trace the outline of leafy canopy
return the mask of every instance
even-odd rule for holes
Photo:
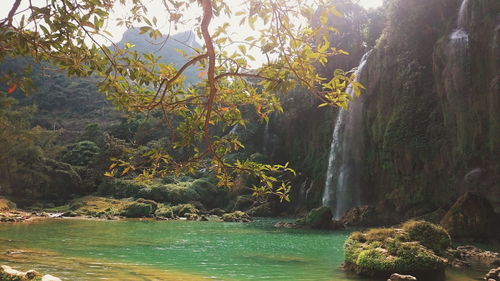
[[[98,88],[120,109],[132,112],[160,112],[165,123],[170,125],[172,130],[171,145],[152,149],[140,156],[141,162],[134,161],[134,155],[127,159],[117,159],[106,175],[113,176],[134,175],[137,179],[147,181],[171,172],[184,173],[209,168],[217,173],[220,185],[231,186],[236,175],[244,174],[260,179],[260,184],[253,187],[255,195],[264,196],[274,194],[288,201],[289,173],[295,173],[286,165],[267,165],[248,160],[226,163],[223,157],[244,147],[235,134],[226,133],[236,125],[245,126],[244,112],[251,108],[262,120],[267,121],[270,113],[282,111],[277,95],[299,86],[305,89],[322,101],[322,106],[331,105],[346,108],[351,96],[345,92],[346,86],[355,78],[349,73],[337,71],[328,80],[318,74],[317,67],[326,64],[332,56],[347,53],[330,46],[328,34],[337,30],[326,25],[330,16],[342,17],[330,0],[252,0],[237,4],[221,0],[162,0],[165,14],[174,29],[198,11],[195,29],[204,46],[194,50],[194,55],[187,55],[187,61],[181,68],[161,61],[155,53],[138,53],[130,43],[121,48],[109,41],[108,45],[98,43],[112,35],[106,29],[113,6],[119,4],[131,6],[128,17],[118,19],[118,23],[127,27],[138,26],[142,34],[148,34],[153,40],[170,38],[159,30],[157,18],[149,16],[145,0],[49,0],[42,6],[36,6],[27,0],[15,0],[8,17],[0,21],[0,61],[6,57],[29,56],[38,61],[50,61],[71,75],[85,76],[98,75],[103,79]],[[255,35],[247,37],[243,42],[233,40],[228,33],[230,22],[212,27],[211,22],[217,17],[240,18],[240,24],[254,30]],[[25,92],[32,90],[32,85],[26,77],[4,72],[1,79],[8,94],[14,86]],[[200,80],[196,85],[184,83],[183,73],[189,68],[197,68]],[[255,59],[249,51],[257,51],[267,59],[260,67],[252,69],[249,64]],[[26,11],[18,10],[22,1],[29,2]],[[353,83],[354,90],[358,93],[362,85]],[[319,24],[309,25],[318,14]]]

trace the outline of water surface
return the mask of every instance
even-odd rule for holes
[[[342,246],[350,231],[338,231],[334,232],[286,229],[276,229],[272,226],[277,220],[263,219],[250,223],[193,222],[185,221],[92,221],[91,220],[50,220],[31,223],[13,224],[0,224],[0,264],[7,264],[17,269],[26,270],[34,268],[40,271],[61,277],[65,280],[263,280],[332,280],[343,281],[354,280],[374,281],[371,279],[362,279],[337,269],[343,260]],[[448,272],[449,281],[472,280],[481,276],[479,272],[456,272]]]

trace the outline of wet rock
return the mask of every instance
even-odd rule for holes
[[[409,275],[402,275],[397,273],[393,273],[387,281],[417,281],[417,278],[413,276]]]
[[[55,277],[51,275],[44,275],[41,280],[42,281],[63,281],[59,278]]]
[[[226,222],[248,222],[252,221],[252,219],[247,213],[240,211],[236,211],[234,212],[225,214],[222,216],[222,220]]]
[[[38,272],[34,270],[30,270],[25,273],[25,278],[28,278],[26,279],[31,280],[41,276],[42,275]]]
[[[479,194],[470,192],[467,192],[459,198],[442,219],[440,223],[450,234],[450,235],[455,238],[475,239],[480,240],[495,239],[500,240],[500,219],[493,209],[489,201]]]
[[[488,251],[482,250],[474,246],[468,245],[466,246],[461,246],[457,247],[455,254],[455,258],[457,259],[453,264],[454,266],[459,267],[469,266],[472,264],[478,265],[495,266],[500,266],[500,254],[495,252]]]
[[[305,218],[297,221],[297,225],[302,225],[307,228],[317,229],[330,230],[336,230],[344,228],[343,222],[339,221],[335,221],[334,222],[330,207],[322,206],[321,207],[311,210]]]
[[[276,228],[286,228],[290,229],[293,228],[297,228],[297,224],[293,223],[285,222],[278,222],[273,226]]]
[[[381,220],[375,208],[372,206],[365,205],[365,206],[351,208],[344,214],[340,220],[347,226],[361,226],[365,227],[381,225]]]
[[[53,281],[60,281],[62,280],[58,278],[50,275],[44,275],[42,278],[42,275],[38,272],[34,270],[30,270],[26,272],[22,272],[5,265],[1,265],[0,268],[0,280],[21,280],[26,281],[30,280]]]
[[[500,281],[500,267],[496,267],[498,268],[491,269],[486,275],[484,279],[484,280],[489,281]]]

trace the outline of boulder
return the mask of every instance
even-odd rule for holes
[[[486,240],[493,239],[500,240],[500,218],[494,211],[489,201],[479,194],[471,192],[465,192],[454,204],[442,219],[440,223],[450,234],[453,238],[466,239]]]
[[[226,222],[248,222],[252,221],[252,219],[247,213],[240,211],[234,211],[236,212],[228,213],[227,213],[222,216],[222,220]]]
[[[314,229],[333,230],[343,229],[345,227],[341,221],[335,221],[334,222],[330,207],[322,206],[321,207],[311,210],[306,217],[296,222],[299,225],[303,225],[310,228]]]
[[[52,281],[60,281],[62,280],[58,278],[50,275],[44,275],[42,278],[42,275],[38,272],[34,270],[30,270],[26,272],[22,272],[5,265],[1,265],[3,266],[0,266],[0,280],[12,280],[27,281],[31,280]]]
[[[387,281],[417,281],[417,278],[413,277],[415,276],[407,275],[402,275],[397,273],[393,273]]]
[[[484,279],[484,280],[489,281],[500,281],[500,267],[496,267],[498,268],[491,269],[486,275]]]
[[[482,250],[474,246],[468,245],[462,246],[457,247],[454,255],[457,260],[462,264],[468,266],[472,264],[476,265],[495,266],[500,266],[500,254],[495,252],[488,251]]]
[[[396,272],[413,276],[422,280],[444,280],[444,276],[447,260],[442,247],[449,242],[449,235],[439,226],[431,225],[427,222],[412,221],[403,225],[403,228],[375,228],[363,233],[359,232],[355,232],[351,234],[344,244],[345,258],[344,268],[363,276],[384,278]],[[437,236],[436,240],[428,238]],[[442,235],[443,230],[446,235]]]
[[[347,226],[358,226],[367,227],[381,225],[382,223],[378,213],[377,213],[376,209],[372,206],[365,205],[365,206],[351,208],[344,214],[340,220]]]

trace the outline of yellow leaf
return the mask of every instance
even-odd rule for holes
[[[201,71],[198,75],[198,78],[202,78],[206,73],[204,70],[202,73]]]

